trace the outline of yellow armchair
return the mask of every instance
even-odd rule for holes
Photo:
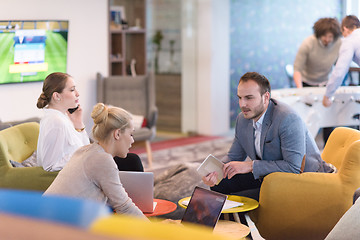
[[[13,168],[9,160],[21,162],[30,157],[37,148],[37,143],[39,132],[39,124],[35,122],[30,122],[13,126],[0,131],[0,188],[5,188],[29,190],[45,191],[55,178],[59,172],[47,172],[41,167],[31,167]]]
[[[279,172],[270,174],[264,178],[260,191],[259,208],[249,213],[259,231],[260,235],[266,239],[324,239],[344,213],[351,207],[352,203],[353,195],[356,189],[360,187],[360,132],[354,129],[343,127],[338,127],[332,133],[329,138],[322,154],[322,158],[327,162],[333,164],[338,169],[338,173],[320,173],[308,172],[300,174],[286,173]]]

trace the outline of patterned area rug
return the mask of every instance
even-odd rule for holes
[[[202,181],[200,176],[196,170],[202,161],[210,154],[212,154],[220,159],[227,153],[231,145],[233,138],[231,137],[221,137],[194,143],[188,144],[156,151],[153,151],[153,165],[150,169],[147,164],[147,157],[146,153],[139,154],[139,155],[143,162],[146,171],[150,171],[154,172],[154,197],[171,201],[177,204],[180,199],[191,195],[196,185],[205,188],[209,188]],[[185,210],[178,206],[174,212],[161,216],[162,218],[181,219]]]
[[[187,141],[191,144],[181,143],[181,146],[174,146],[170,144],[171,148],[166,148],[161,150],[153,151],[153,164],[152,168],[149,168],[147,160],[147,153],[140,153],[139,155],[142,160],[144,167],[146,171],[152,171],[156,174],[173,166],[183,163],[200,163],[210,154],[211,154],[220,159],[227,153],[232,143],[233,137],[217,137],[215,138],[211,137],[207,139],[204,137],[202,141],[193,143],[192,144],[193,140]]]

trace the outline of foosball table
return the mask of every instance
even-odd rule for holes
[[[326,87],[321,87],[293,88],[271,90],[271,97],[279,101],[281,101],[289,105],[301,116],[313,137],[316,136],[320,128],[342,126],[352,126],[359,125],[360,105],[360,86],[346,86],[338,88],[338,89],[332,98],[333,104],[329,107],[324,107],[322,104],[323,97],[325,93]]]

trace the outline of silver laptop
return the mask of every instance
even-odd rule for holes
[[[153,192],[154,184],[154,178],[152,172],[139,172],[123,171],[119,171],[120,180],[125,190],[134,203],[142,212],[147,213],[152,213],[154,210]]]

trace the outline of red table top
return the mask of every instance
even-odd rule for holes
[[[170,201],[161,199],[154,199],[154,202],[157,202],[157,204],[153,213],[144,213],[144,215],[148,217],[155,216],[163,215],[169,213],[170,213],[176,210],[177,206],[176,204]]]

